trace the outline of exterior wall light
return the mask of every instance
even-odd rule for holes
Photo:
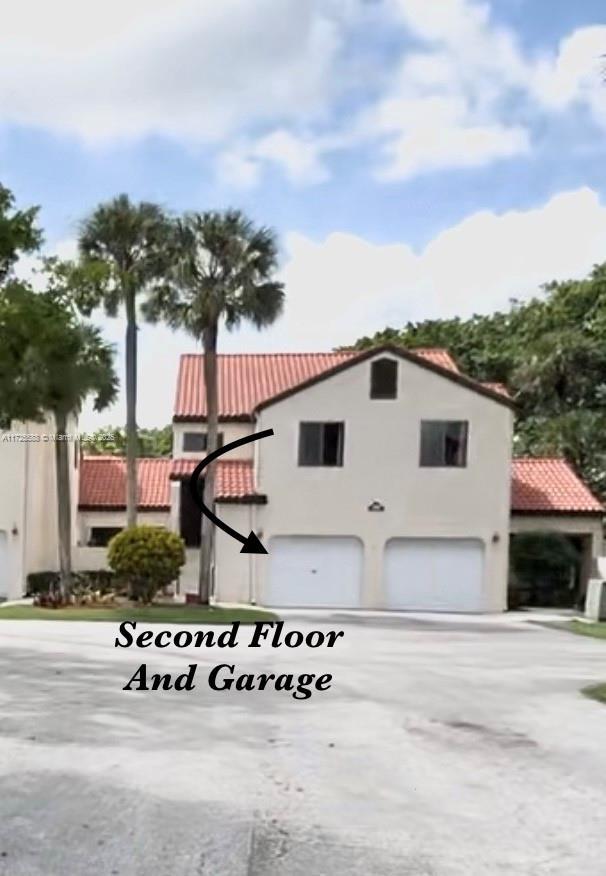
[[[374,500],[367,506],[367,510],[371,512],[382,512],[385,510],[385,506],[378,500]]]

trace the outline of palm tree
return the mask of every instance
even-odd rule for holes
[[[84,313],[90,313],[92,307],[102,303],[108,316],[116,316],[120,304],[124,304],[127,322],[125,347],[126,395],[127,526],[135,526],[137,514],[137,424],[136,415],[137,393],[137,295],[150,288],[161,279],[166,263],[167,246],[171,225],[164,211],[157,205],[145,201],[134,205],[124,193],[110,202],[98,206],[82,225],[79,238],[79,250],[84,262],[103,263],[109,270],[108,281],[99,283],[96,296],[89,295],[81,308]]]
[[[45,387],[48,408],[54,415],[57,438],[55,442],[55,457],[57,493],[59,560],[62,593],[69,593],[71,586],[72,565],[71,560],[71,508],[69,456],[67,440],[61,440],[60,436],[67,436],[70,417],[80,411],[85,400],[91,394],[95,395],[95,410],[101,411],[115,400],[118,383],[113,366],[114,349],[104,341],[96,327],[80,323],[70,324],[57,319],[55,331],[49,332],[46,349],[48,353]]]
[[[259,329],[273,323],[282,311],[284,298],[283,284],[273,279],[277,266],[277,241],[273,231],[265,227],[257,227],[238,210],[189,213],[176,223],[173,241],[173,266],[169,282],[155,290],[144,307],[145,314],[152,322],[162,318],[173,328],[183,328],[202,343],[204,351],[203,375],[206,393],[207,449],[210,454],[217,448],[218,415],[217,341],[220,321],[230,330],[244,320],[250,321]],[[209,602],[213,541],[213,527],[202,526],[199,579],[200,601],[205,604]],[[206,469],[204,484],[204,504],[213,507],[215,478],[214,463]]]

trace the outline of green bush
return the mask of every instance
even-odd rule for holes
[[[117,577],[113,571],[104,569],[98,570],[90,570],[78,572],[75,576],[82,587],[103,594],[115,591],[119,588],[120,583]]]
[[[91,591],[105,594],[119,589],[120,583],[113,571],[101,569],[102,570],[90,570],[74,572],[72,578],[74,591]],[[58,590],[60,577],[58,572],[50,571],[29,573],[27,577],[27,595],[31,597],[40,594],[48,594]]]
[[[180,570],[185,562],[185,548],[183,540],[176,534],[158,527],[146,526],[139,526],[122,531],[111,539],[108,548],[108,561],[112,570],[129,584],[131,597],[145,603],[151,602],[161,588],[168,585],[178,578]]]
[[[59,585],[60,577],[58,572],[46,571],[31,573],[27,574],[27,588],[26,595],[32,597],[42,593],[48,593],[58,589]]]

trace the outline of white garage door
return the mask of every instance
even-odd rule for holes
[[[484,609],[482,581],[483,575],[483,544],[479,540],[467,539],[401,539],[391,539],[385,548],[384,577],[384,587],[388,607],[392,609],[430,611],[476,612]]]
[[[281,607],[359,607],[361,594],[363,548],[359,539],[352,537],[333,537],[281,536],[270,539],[269,548],[269,567],[268,580],[264,603],[269,606]]]
[[[8,598],[8,578],[9,574],[8,563],[8,544],[7,533],[4,531],[0,531],[0,600]]]

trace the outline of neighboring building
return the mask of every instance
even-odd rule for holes
[[[502,385],[478,383],[461,374],[447,351],[434,349],[410,351],[390,346],[361,353],[239,355],[219,356],[220,435],[223,443],[272,427],[276,435],[231,451],[217,466],[217,515],[244,535],[254,529],[269,550],[269,556],[241,555],[239,543],[221,531],[216,532],[214,574],[216,599],[225,602],[253,602],[274,606],[326,606],[486,612],[506,609],[509,537],[525,529],[556,529],[576,538],[585,555],[583,573],[586,582],[592,557],[601,554],[603,508],[564,460],[512,460],[513,405]],[[201,355],[182,356],[175,404],[173,459],[139,461],[140,521],[170,527],[186,538],[188,560],[180,583],[180,593],[196,593],[201,516],[187,489],[187,480],[206,450],[206,412]],[[92,456],[82,461],[75,559],[78,569],[103,566],[107,541],[125,522],[125,460]]]
[[[58,568],[57,507],[55,467],[55,428],[53,419],[43,423],[12,423],[0,432],[0,599],[20,597],[24,591],[26,574]],[[73,516],[72,523],[74,541],[76,536],[77,513],[79,450],[75,441],[69,441],[69,449]],[[70,434],[75,435],[75,422],[70,423]]]

